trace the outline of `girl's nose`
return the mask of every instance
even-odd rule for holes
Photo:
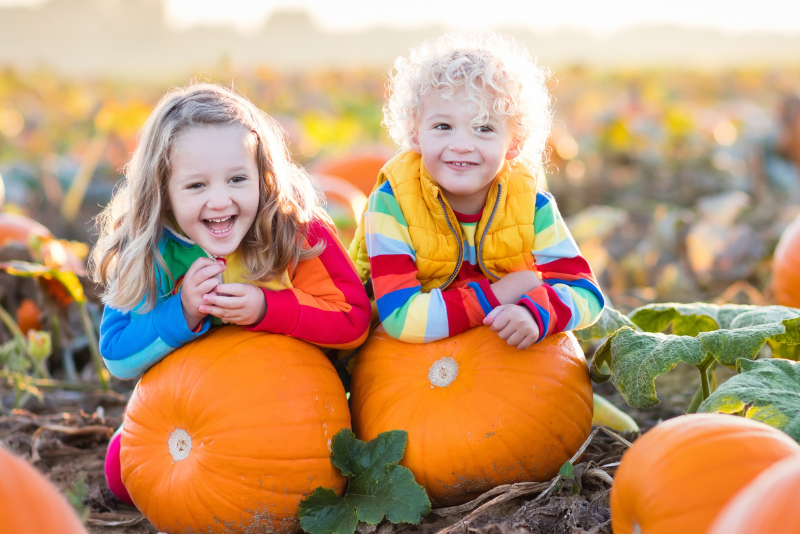
[[[233,201],[230,195],[223,189],[211,190],[207,200],[206,205],[208,208],[217,210],[224,209],[232,205]]]

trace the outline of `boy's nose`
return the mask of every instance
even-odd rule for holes
[[[466,153],[474,151],[474,145],[470,139],[466,136],[455,136],[452,140],[448,148],[453,152],[462,153]]]

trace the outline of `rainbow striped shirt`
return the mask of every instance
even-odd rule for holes
[[[407,224],[390,184],[387,180],[370,197],[364,220],[365,238],[369,257],[373,289],[379,316],[387,332],[397,339],[412,343],[425,343],[451,336],[483,323],[485,316],[495,307],[500,305],[493,293],[488,278],[475,276],[478,270],[474,239],[476,216],[457,214],[464,246],[464,261],[458,276],[448,288],[423,292],[417,277],[416,258]],[[551,195],[541,191],[537,193],[534,223],[535,238],[532,251],[536,268],[544,283],[520,299],[518,303],[529,309],[538,325],[541,339],[555,333],[582,328],[591,324],[597,319],[604,305],[604,298],[588,263],[581,255],[564,222]]]

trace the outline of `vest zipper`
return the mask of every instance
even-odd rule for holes
[[[490,276],[496,280],[500,280],[500,277],[492,273],[484,264],[482,258],[482,251],[485,238],[498,208],[502,193],[502,184],[498,184],[498,194],[492,211],[480,239],[477,257],[480,267]]]
[[[463,245],[460,237],[451,223],[441,196],[440,192],[437,198],[443,210],[447,224],[457,241],[459,250],[458,259],[455,271],[451,275],[444,284],[443,284],[438,288],[442,290],[450,284],[457,275],[458,272],[463,261]]]

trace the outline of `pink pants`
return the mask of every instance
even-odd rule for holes
[[[111,438],[107,451],[104,468],[107,484],[111,492],[121,501],[131,505],[135,505],[134,504],[129,494],[122,481],[121,474],[120,446],[122,426],[120,426]]]

